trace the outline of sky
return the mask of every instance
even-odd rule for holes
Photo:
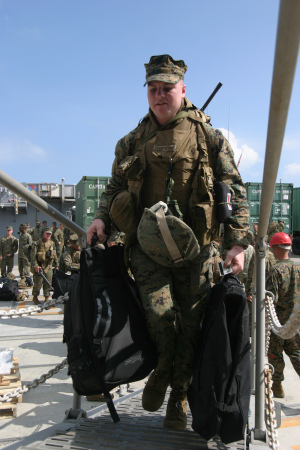
[[[110,176],[114,154],[114,148],[118,140],[136,127],[139,121],[148,111],[144,65],[152,55],[169,54],[175,59],[183,59],[188,67],[185,79],[188,99],[200,108],[220,81],[223,85],[205,112],[210,115],[212,125],[222,130],[232,147],[244,182],[262,182],[279,8],[279,0],[184,0],[154,0],[147,2],[140,0],[0,0],[0,168],[19,182],[36,183],[60,183],[63,177],[66,184],[77,184],[83,176]],[[300,186],[300,116],[299,111],[300,89],[300,70],[298,61],[278,174],[276,182],[293,183],[295,187]]]

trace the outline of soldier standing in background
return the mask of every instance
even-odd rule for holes
[[[72,272],[70,273],[78,272],[80,268],[80,248],[78,236],[75,234],[71,234],[69,240],[69,244],[66,248],[61,257],[60,262],[60,270],[61,270],[66,273],[67,272]]]
[[[52,221],[52,230],[51,228],[52,232],[52,236],[51,238],[55,243],[54,239],[54,235],[57,230],[57,224],[55,220],[53,223]]]
[[[29,285],[32,285],[31,281],[30,264],[30,263],[27,257],[24,252],[24,247],[32,244],[32,240],[31,236],[27,233],[27,227],[25,224],[21,224],[19,228],[20,232],[19,242],[18,263],[19,272],[21,280],[22,280]]]
[[[42,233],[44,233],[45,229],[48,228],[47,223],[47,222],[45,219],[42,223]]]
[[[71,232],[71,230],[66,227],[64,229],[64,244],[66,247],[69,243],[69,239]]]
[[[266,284],[266,290],[272,292],[275,297],[274,301],[277,316],[282,326],[287,322],[293,310],[296,301],[300,293],[300,265],[288,258],[292,243],[288,234],[280,232],[273,235],[270,241],[270,245],[273,251],[275,257],[278,261],[270,269]],[[284,369],[285,365],[283,355],[283,351],[288,355],[296,372],[300,377],[300,337],[298,333],[293,337],[289,339],[283,339],[275,334],[271,333],[268,355],[269,363],[274,366],[273,383],[272,388],[274,397],[284,398],[285,394],[282,385],[284,378]]]
[[[285,225],[283,221],[282,220],[278,220],[278,222],[272,221],[268,226],[267,233],[268,239],[268,243],[272,237],[275,233],[282,232],[284,231]]]
[[[26,224],[26,232],[31,235],[32,231],[30,228],[30,224],[28,221]]]
[[[64,244],[64,225],[60,223],[59,228],[57,229],[52,237],[55,243],[56,247],[57,257],[58,261],[60,261],[61,256],[63,252]]]
[[[36,226],[31,230],[31,234],[33,242],[35,242],[39,240],[42,237],[43,233],[42,229],[40,225],[40,221],[38,219],[36,222]]]
[[[18,249],[18,242],[17,238],[12,235],[13,231],[13,226],[6,226],[6,236],[2,237],[0,241],[0,250],[1,270],[1,274],[3,277],[12,272],[14,259],[14,255]]]
[[[40,304],[38,297],[41,288],[43,285],[43,293],[45,297],[45,301],[49,301],[50,291],[50,287],[52,284],[53,268],[58,269],[58,263],[56,253],[55,246],[51,238],[52,233],[51,228],[46,228],[43,234],[43,237],[38,240],[37,242],[33,243],[30,257],[31,261],[31,270],[33,274],[33,287],[32,291],[34,304]],[[48,280],[49,284],[39,275],[41,268],[44,276]]]

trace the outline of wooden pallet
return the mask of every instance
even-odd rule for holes
[[[9,402],[11,403],[6,403],[0,404],[0,420],[3,419],[7,419],[15,417],[17,417],[17,403],[15,403]]]
[[[17,388],[22,388],[20,371],[17,357],[13,357],[12,364],[13,362],[13,368],[11,368],[10,374],[5,375],[0,373],[0,395],[3,395],[9,392],[13,392]],[[17,398],[12,399],[12,401],[7,403],[0,403],[0,419],[4,419],[14,417],[16,417],[17,413],[17,403],[22,402],[22,395]]]

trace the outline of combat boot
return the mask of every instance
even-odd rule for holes
[[[45,296],[45,302],[48,302],[49,300],[49,296]]]
[[[169,428],[179,430],[185,430],[187,425],[187,412],[186,395],[186,391],[182,391],[175,388],[171,391],[168,403],[167,408],[166,416],[164,420],[163,425],[165,428]]]
[[[38,300],[37,296],[33,296],[33,303],[36,305],[38,305],[42,303]]]
[[[142,400],[142,405],[145,410],[152,412],[156,411],[162,406],[165,397],[166,391],[170,382],[171,375],[170,371],[164,371],[159,369],[155,369],[151,374],[149,378],[143,391]]]
[[[272,387],[273,395],[274,397],[279,398],[283,398],[285,397],[285,393],[281,383],[280,381],[273,381]]]

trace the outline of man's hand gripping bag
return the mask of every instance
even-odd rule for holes
[[[200,335],[198,351],[196,353],[196,361],[192,383],[188,390],[188,399],[192,415],[192,428],[207,440],[218,434],[225,444],[243,439],[248,418],[251,389],[250,343],[249,338],[249,313],[246,296],[241,282],[230,273],[212,288],[210,300],[207,307]]]
[[[80,262],[80,275],[72,287],[66,307],[64,322],[64,340],[67,344],[68,350],[67,355],[70,375],[72,376],[74,390],[80,395],[104,394],[114,422],[119,420],[113,405],[109,391],[119,385],[140,380],[144,378],[156,367],[157,361],[156,351],[148,333],[142,308],[135,283],[128,273],[124,265],[123,246],[113,246],[104,250],[97,247],[82,250]]]

